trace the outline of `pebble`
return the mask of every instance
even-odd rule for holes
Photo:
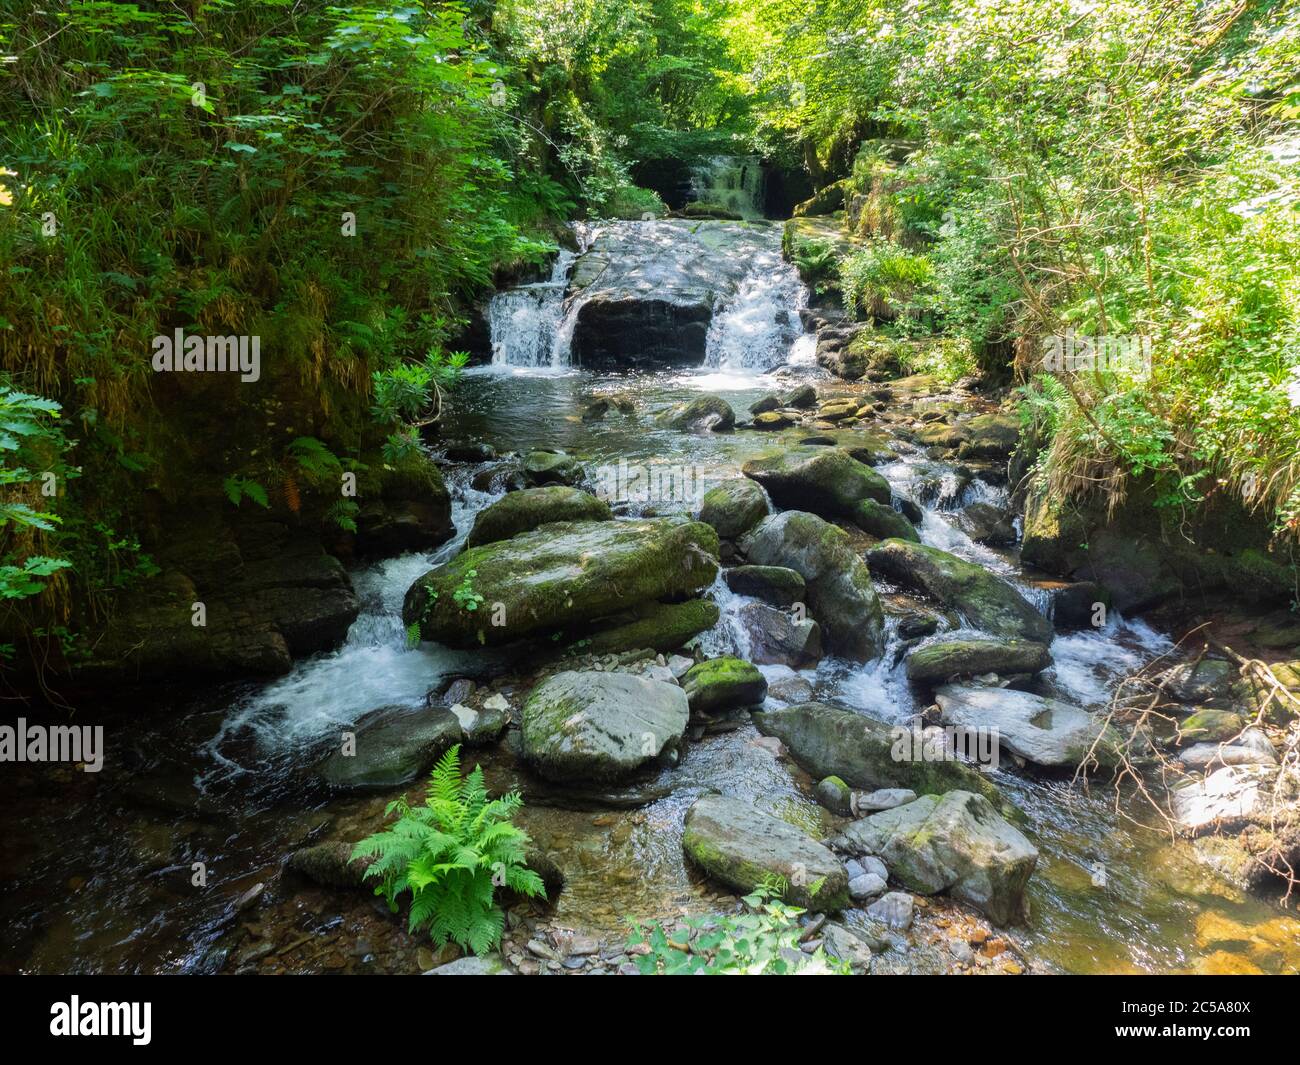
[[[851,879],[848,885],[850,896],[856,899],[874,898],[882,893],[887,885],[885,880],[873,873],[864,873]]]

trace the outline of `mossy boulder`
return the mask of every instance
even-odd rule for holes
[[[347,792],[368,792],[399,788],[415,781],[427,773],[446,750],[464,738],[459,719],[448,710],[441,708],[412,709],[407,706],[383,707],[366,715],[356,726],[354,743],[336,750],[324,759],[317,770],[320,779],[333,790]]]
[[[802,576],[795,570],[780,566],[742,565],[724,571],[724,581],[730,589],[738,594],[757,598],[774,607],[785,608],[804,600],[806,593],[806,585]]]
[[[522,461],[523,477],[529,486],[542,486],[556,484],[573,485],[582,480],[583,474],[581,466],[573,456],[557,451],[538,450],[526,454]]]
[[[743,465],[742,472],[763,486],[776,505],[784,508],[808,511],[827,518],[852,517],[861,501],[871,499],[888,507],[891,496],[889,484],[879,473],[853,458],[847,451],[836,447],[800,446],[774,455],[751,459]]]
[[[693,432],[712,431],[716,432],[730,430],[735,425],[735,413],[730,404],[719,395],[705,394],[687,403],[679,405],[659,415],[657,419],[660,424],[669,428]]]
[[[521,748],[525,760],[543,776],[556,782],[579,785],[604,784],[622,780],[642,769],[662,762],[680,743],[690,715],[686,694],[677,685],[624,673],[567,671],[550,677],[535,687],[523,706],[521,717]]]
[[[984,795],[999,806],[1004,805],[996,787],[970,764],[952,760],[908,760],[894,757],[902,726],[893,726],[868,716],[818,702],[807,702],[776,710],[757,713],[752,718],[761,733],[780,738],[797,764],[816,779],[835,775],[851,787],[867,790],[905,788],[920,794],[941,794],[956,788]]]
[[[794,826],[757,810],[750,802],[711,794],[696,801],[687,813],[681,842],[686,857],[706,874],[743,895],[748,893],[775,876],[787,883],[786,902],[814,911],[836,911],[849,904],[847,871],[831,851]],[[816,894],[810,893],[809,886],[821,882]]]
[[[589,493],[571,487],[558,485],[511,492],[478,513],[466,541],[467,548],[507,539],[545,524],[560,521],[594,521],[609,520],[613,517],[607,504]]]
[[[676,650],[697,635],[710,629],[717,624],[720,616],[718,606],[709,599],[692,599],[679,603],[649,603],[627,614],[603,620],[597,628],[574,645],[574,650],[592,654],[604,654],[646,649],[664,653]]]
[[[711,714],[736,708],[762,705],[769,684],[763,674],[751,663],[735,657],[721,657],[698,663],[689,669],[680,682],[685,692],[692,712]]]
[[[1052,659],[1047,644],[1016,639],[998,640],[961,638],[957,639],[941,639],[912,650],[907,659],[906,672],[909,679],[922,683],[940,681],[956,676],[974,676],[992,672],[1004,675],[1040,672],[1052,664]]]
[[[1237,713],[1213,708],[1200,708],[1181,721],[1178,726],[1177,740],[1180,745],[1186,745],[1204,742],[1215,743],[1223,743],[1239,735],[1246,726],[1246,719]]]
[[[1019,422],[1014,416],[998,413],[991,413],[976,416],[962,423],[959,428],[960,440],[957,457],[964,459],[985,460],[1007,460],[1019,441]]]
[[[769,505],[763,490],[754,482],[744,478],[735,478],[709,489],[702,498],[697,517],[701,521],[713,527],[720,538],[728,540],[738,539],[751,529],[769,513]]]
[[[869,551],[867,558],[871,570],[924,594],[957,612],[968,624],[991,634],[1049,644],[1053,635],[1051,623],[1039,613],[1005,580],[982,567],[935,548],[892,538]]]
[[[857,503],[851,516],[853,523],[865,532],[881,539],[896,538],[920,543],[920,538],[916,529],[904,515],[890,506],[873,499],[865,499]]]
[[[1020,831],[1005,820],[983,796],[955,789],[941,796],[927,794],[910,803],[874,814],[852,824],[836,840],[836,845],[852,855],[877,855],[889,868],[891,875],[909,890],[928,895],[944,891],[984,912],[997,925],[1007,925],[1028,916],[1024,888],[1037,863],[1038,851]]]
[[[877,657],[883,645],[883,613],[869,570],[852,547],[847,533],[813,514],[797,511],[788,511],[765,519],[741,544],[749,563],[785,567],[797,571],[806,583],[809,609],[819,623],[831,651],[860,661]]]
[[[402,618],[407,625],[418,624],[421,638],[457,647],[504,644],[522,639],[547,636],[654,602],[690,596],[710,586],[717,574],[718,536],[710,526],[678,517],[622,521],[560,522],[501,541],[471,548],[416,580],[406,594]]]
[[[787,428],[794,424],[796,420],[794,416],[784,411],[768,411],[756,415],[750,424],[753,429],[761,431],[774,431]]]

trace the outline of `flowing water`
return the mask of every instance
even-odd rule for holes
[[[377,826],[384,799],[332,800],[313,783],[310,768],[342,730],[376,706],[419,706],[440,677],[468,668],[509,673],[509,657],[406,645],[399,615],[402,596],[418,574],[457,551],[475,513],[499,494],[472,488],[475,466],[449,466],[457,537],[431,554],[410,554],[358,569],[352,577],[364,607],[341,649],[300,661],[278,681],[135,696],[109,729],[109,764],[130,769],[99,780],[81,773],[11,775],[5,797],[15,829],[0,845],[8,890],[0,909],[6,932],[3,968],[27,971],[217,971],[225,965],[240,892],[275,879],[285,853],[326,833],[352,839]],[[488,441],[502,453],[544,447],[570,450],[589,466],[691,466],[705,486],[736,476],[746,458],[807,436],[807,431],[689,435],[657,427],[653,414],[707,390],[724,396],[739,413],[768,391],[814,377],[825,397],[855,389],[816,371],[797,313],[804,297],[777,258],[759,256],[714,320],[706,365],[693,372],[591,375],[568,366],[563,350],[564,288],[573,259],[561,257],[549,280],[503,293],[493,300],[494,363],[470,374],[456,390],[443,438]],[[994,779],[1027,814],[1025,830],[1042,852],[1029,892],[1033,919],[1008,935],[1034,969],[1071,972],[1181,971],[1226,936],[1266,971],[1297,971],[1300,924],[1263,902],[1248,899],[1192,861],[1184,846],[1118,816],[1110,789],[1073,787],[1068,777],[1019,771],[1004,762]],[[685,810],[705,790],[718,789],[820,834],[830,828],[828,815],[810,798],[812,781],[769,753],[750,724],[692,745],[681,765],[660,775],[668,794],[636,810],[594,815],[530,801],[522,822],[569,874],[553,915],[562,925],[618,936],[625,919],[706,910],[714,899],[683,863],[679,838]],[[1041,610],[1047,601],[1039,583],[1021,570],[1015,552],[977,546],[951,521],[954,510],[974,500],[1000,502],[1004,488],[964,477],[900,440],[891,440],[898,457],[878,468],[895,490],[923,507],[922,540],[1000,572]],[[1169,650],[1169,638],[1143,623],[1112,616],[1106,630],[1058,635],[1043,693],[1099,708],[1118,679]],[[303,897],[272,887],[267,933],[297,942],[359,926],[357,960],[309,957],[288,967],[301,970],[410,971],[406,952],[369,946],[376,934],[406,942],[386,917],[333,914],[335,896]],[[828,657],[808,671],[763,667],[771,681],[802,678],[815,696],[891,721],[904,721],[920,709],[904,676],[893,624],[883,657],[866,665]],[[712,590],[723,618],[700,642],[709,653],[746,652],[748,639],[736,616],[745,601],[719,580]],[[637,413],[586,424],[579,414],[591,396],[615,391],[632,399]],[[530,780],[503,750],[481,754],[493,785],[530,787]],[[661,513],[692,510],[696,500],[679,497],[639,507]],[[196,862],[204,863],[211,889],[193,886]]]

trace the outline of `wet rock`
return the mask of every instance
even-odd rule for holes
[[[705,394],[665,412],[658,417],[659,424],[669,428],[691,432],[721,432],[733,428],[735,423],[734,409],[720,396]]]
[[[1110,596],[1098,583],[1090,581],[1079,581],[1052,590],[1050,594],[1049,617],[1058,629],[1098,628],[1097,619],[1105,619],[1105,610],[1109,610]]]
[[[583,651],[593,654],[603,654],[645,649],[661,652],[675,651],[700,633],[712,628],[719,620],[719,609],[711,599],[691,599],[681,603],[653,603],[605,620],[597,630],[583,637],[578,646]]]
[[[498,454],[496,450],[491,444],[481,441],[471,441],[447,445],[444,453],[447,461],[452,462],[476,464],[497,460]]]
[[[856,526],[871,535],[883,539],[895,538],[920,542],[919,534],[907,517],[892,507],[881,503],[873,499],[867,499],[859,502],[853,510],[852,520]]]
[[[909,803],[917,798],[916,793],[910,789],[888,788],[858,793],[854,796],[854,805],[858,814],[881,811]]]
[[[872,549],[866,557],[872,572],[884,575],[922,593],[957,611],[968,624],[992,634],[1048,644],[1054,636],[1050,622],[1040,614],[1006,581],[981,567],[935,548],[899,540],[888,540]]]
[[[429,970],[423,975],[469,976],[513,975],[498,954],[485,956],[467,956]]]
[[[1182,663],[1172,667],[1157,676],[1154,682],[1172,699],[1179,702],[1191,704],[1203,703],[1226,695],[1237,675],[1237,669],[1224,659],[1203,658],[1198,662]]]
[[[714,714],[733,708],[744,708],[760,705],[767,694],[768,681],[754,665],[739,658],[725,657],[703,661],[693,666],[682,679],[681,687],[686,694],[692,713]]]
[[[794,387],[788,391],[782,396],[778,405],[783,408],[810,409],[816,406],[818,400],[817,391],[813,385],[805,383]]]
[[[982,728],[995,730],[1002,747],[1029,761],[1044,766],[1075,766],[1090,758],[1103,766],[1115,765],[1122,741],[1116,732],[1097,717],[1073,705],[1019,690],[973,685],[947,685],[937,690],[935,696],[945,724],[969,730]]]
[[[724,581],[730,589],[738,594],[754,597],[774,607],[786,608],[804,600],[806,593],[805,582],[801,575],[792,569],[776,566],[742,565],[724,571]]]
[[[1003,509],[984,502],[975,502],[964,508],[957,516],[957,524],[974,542],[994,546],[1004,546],[1014,544],[1018,538],[1011,514]]]
[[[549,523],[563,521],[609,521],[612,517],[608,504],[586,492],[566,486],[551,486],[511,492],[478,513],[464,544],[469,548],[507,539]]]
[[[785,898],[791,903],[817,912],[841,909],[848,903],[848,876],[838,859],[826,848],[794,826],[758,811],[751,803],[720,796],[706,796],[696,801],[687,813],[683,835],[683,850],[689,859],[711,877],[746,895],[770,876],[781,876],[789,886]],[[811,895],[807,886],[822,879],[817,895]]]
[[[1201,708],[1191,714],[1179,724],[1177,742],[1181,744],[1208,743],[1219,743],[1231,740],[1243,731],[1246,726],[1246,720],[1239,714],[1233,712],[1211,708]]]
[[[842,925],[828,922],[823,931],[823,945],[827,955],[848,963],[855,972],[866,972],[870,967],[872,956],[871,946]]]
[[[364,858],[349,860],[353,844],[343,841],[329,841],[296,850],[289,857],[285,865],[288,870],[322,886],[345,889],[355,889],[365,886],[365,873],[370,861]]]
[[[887,886],[886,879],[872,873],[865,873],[849,880],[849,891],[852,898],[858,901],[875,898],[883,893]]]
[[[786,704],[806,702],[811,699],[814,691],[811,683],[801,676],[791,675],[769,680],[768,699],[779,701]]]
[[[813,665],[823,656],[822,628],[810,617],[798,622],[788,614],[762,603],[747,603],[740,608],[737,615],[749,638],[750,643],[749,652],[753,661],[761,665],[781,664],[797,669]]]
[[[839,447],[804,446],[784,451],[776,455],[748,460],[741,468],[745,475],[761,484],[776,505],[783,508],[807,511],[826,517],[853,517],[861,501],[871,499],[888,506],[891,497],[888,482],[871,468],[859,462]]]
[[[1266,736],[1259,729],[1247,728],[1232,743],[1214,742],[1197,743],[1185,748],[1179,755],[1179,761],[1189,769],[1210,770],[1225,766],[1252,765],[1275,766],[1278,760],[1272,745]]]
[[[430,550],[450,539],[456,531],[452,521],[450,496],[439,468],[421,453],[392,467],[379,463],[363,474],[359,485],[360,507],[355,518],[356,528],[352,545],[353,553],[359,557],[384,557],[415,550]]]
[[[799,765],[816,779],[835,775],[855,789],[902,788],[921,793],[943,793],[957,788],[974,791],[1001,802],[996,787],[971,766],[956,760],[905,760],[894,756],[900,730],[866,715],[814,702],[753,714],[753,720],[761,733],[779,738]]]
[[[418,779],[428,772],[446,750],[463,739],[462,727],[456,716],[448,710],[437,708],[412,709],[400,706],[380,708],[365,715],[355,727],[355,753],[345,753],[346,747],[336,750],[324,759],[317,768],[317,774],[326,785],[336,791],[373,791],[399,788]]]
[[[621,673],[563,672],[544,681],[533,690],[523,708],[521,741],[524,758],[542,775],[554,781],[579,784],[613,782],[628,777],[641,768],[658,762],[666,751],[678,748],[690,716],[686,693],[678,686]]]
[[[465,744],[472,747],[492,744],[496,742],[509,723],[509,715],[507,710],[499,707],[489,708],[485,706],[477,711],[457,702],[449,707],[450,712],[455,715],[463,730]]]
[[[502,541],[470,549],[419,578],[408,590],[402,610],[405,624],[419,623],[422,638],[461,648],[500,644],[563,630],[661,599],[681,597],[707,588],[717,575],[718,536],[709,526],[677,517],[623,521],[557,523]],[[465,610],[455,594],[467,585],[481,598],[481,609]]]
[[[635,403],[630,397],[620,394],[594,396],[585,401],[581,409],[581,418],[583,422],[593,422],[603,420],[612,410],[624,415],[635,415]]]
[[[1019,441],[1019,423],[1017,418],[1011,415],[995,413],[975,416],[963,422],[959,429],[960,443],[957,457],[964,459],[991,460],[1007,460]]]
[[[703,495],[697,519],[713,527],[720,539],[731,540],[738,539],[760,522],[770,512],[767,499],[761,488],[752,481],[742,478],[737,478],[711,488]]]
[[[1256,765],[1243,766],[1228,766],[1218,769],[1201,779],[1190,779],[1174,787],[1171,794],[1170,809],[1176,821],[1186,830],[1198,831],[1217,824],[1236,825],[1248,821],[1264,812],[1269,806],[1273,784],[1279,774],[1276,768]]]
[[[779,396],[775,393],[768,393],[752,404],[749,408],[750,413],[755,416],[774,411],[783,405]]]
[[[889,892],[866,909],[868,916],[886,927],[895,931],[906,931],[912,924],[915,904],[912,896],[904,892]]]
[[[852,812],[852,791],[844,781],[836,776],[829,776],[822,779],[818,784],[814,793],[818,802],[832,812],[842,816],[849,816]]]
[[[522,461],[522,469],[525,480],[530,486],[537,487],[552,485],[575,485],[583,479],[583,470],[576,459],[562,452],[537,450],[525,455]]]
[[[768,411],[755,416],[750,426],[755,430],[768,431],[774,431],[790,427],[795,423],[795,417],[783,411]]]
[[[908,889],[927,895],[945,891],[982,911],[1000,926],[1021,919],[1026,913],[1024,889],[1038,859],[1037,849],[981,796],[962,791],[952,791],[942,796],[926,795],[909,804],[869,816],[848,826],[833,842],[836,847],[850,854],[875,854],[885,861],[892,875]]]
[[[913,649],[907,657],[906,670],[909,679],[921,683],[942,681],[958,676],[975,676],[993,672],[1004,676],[1019,673],[1038,673],[1050,666],[1052,661],[1047,644],[1014,639],[1000,640],[966,638],[962,639],[940,639]]]
[[[806,582],[810,612],[817,618],[829,650],[861,661],[877,657],[883,644],[883,614],[870,573],[854,550],[846,533],[812,514],[793,510],[766,518],[741,544],[751,564],[780,566],[797,571]]]

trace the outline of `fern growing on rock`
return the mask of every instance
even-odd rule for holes
[[[524,803],[516,791],[491,800],[479,766],[462,779],[458,744],[447,751],[432,772],[424,807],[411,807],[403,797],[387,805],[385,816],[398,815],[392,827],[363,839],[353,847],[352,859],[370,859],[366,877],[381,879],[374,893],[385,897],[393,913],[397,911],[399,895],[411,893],[408,928],[412,933],[426,929],[437,946],[452,942],[481,956],[500,944],[505,916],[495,900],[496,888],[505,887],[527,897],[546,896],[541,878],[525,865],[525,850],[531,838],[511,822]]]

